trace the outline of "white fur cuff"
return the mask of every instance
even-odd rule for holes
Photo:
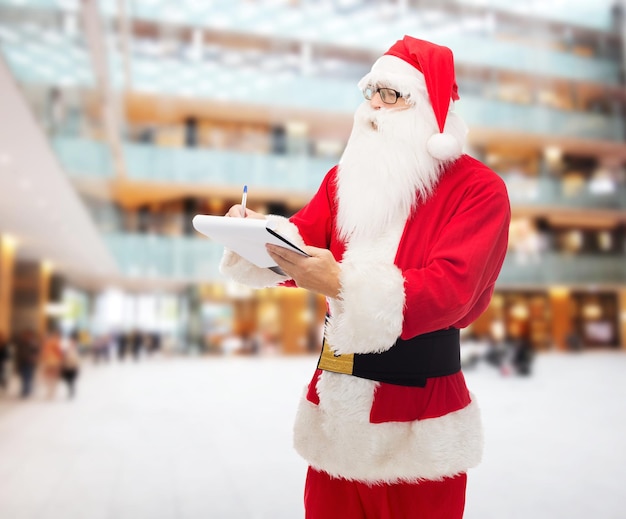
[[[331,315],[326,330],[326,338],[336,354],[363,353],[377,353],[388,350],[395,342],[402,330],[404,305],[405,301],[404,278],[400,270],[394,264],[376,263],[346,262],[342,263],[340,298],[330,300]]]
[[[236,253],[229,249],[225,249],[219,268],[220,273],[226,277],[236,282],[255,288],[262,288],[276,286],[289,278],[278,274],[267,268],[257,266],[242,257]]]
[[[224,276],[236,282],[255,288],[274,287],[290,278],[278,274],[267,268],[259,267],[253,264],[231,250],[225,249],[222,259],[220,263],[219,270]],[[287,218],[276,215],[268,215],[267,219],[274,223],[275,230],[301,248],[305,246],[296,226],[290,222]]]
[[[284,217],[276,215],[268,215],[267,220],[273,224],[273,228],[274,230],[297,246],[301,248],[305,247],[306,245],[299,232],[297,226]]]

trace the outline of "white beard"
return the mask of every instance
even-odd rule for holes
[[[415,98],[416,105],[403,110],[385,109],[373,110],[366,101],[357,109],[352,132],[339,164],[338,181],[338,227],[340,235],[343,239],[373,238],[382,234],[391,224],[406,220],[417,203],[426,199],[432,193],[445,163],[432,157],[425,147],[429,137],[438,131],[433,112],[427,101]]]

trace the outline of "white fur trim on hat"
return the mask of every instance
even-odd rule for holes
[[[383,55],[373,65],[370,72],[361,79],[358,84],[359,89],[363,90],[369,85],[380,85],[389,87],[399,91],[406,100],[410,103],[411,99],[419,95],[427,96],[427,92],[425,80],[423,75],[420,71],[403,60],[394,56],[387,55]]]
[[[431,156],[442,161],[452,161],[458,158],[462,153],[467,139],[468,127],[460,116],[453,111],[454,103],[451,101],[443,133],[437,133],[430,137],[427,143],[427,150]]]
[[[461,155],[462,151],[461,143],[452,135],[445,133],[438,133],[431,136],[426,143],[427,149],[430,155],[436,159],[446,161]]]

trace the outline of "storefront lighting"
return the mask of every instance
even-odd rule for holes
[[[523,320],[528,319],[529,315],[529,310],[527,306],[523,303],[517,303],[511,307],[510,312],[510,316],[516,319]]]
[[[48,260],[43,260],[41,264],[41,268],[43,272],[47,273],[51,273],[54,269],[54,265],[52,261]]]
[[[585,319],[591,320],[595,320],[601,318],[602,314],[602,309],[599,304],[595,303],[585,304],[582,310],[583,315]]]
[[[553,146],[549,146],[544,149],[544,156],[547,162],[551,165],[555,165],[560,163],[562,156],[562,151],[559,147]]]
[[[0,237],[0,242],[3,249],[10,252],[14,252],[18,245],[18,241],[13,235],[9,234],[2,234]]]
[[[312,322],[313,318],[313,314],[312,313],[309,309],[306,309],[300,312],[300,320],[304,323],[308,323]]]
[[[610,177],[606,176],[597,176],[592,179],[589,183],[589,192],[592,194],[597,195],[614,193],[616,190],[616,186],[614,182]]]
[[[550,295],[554,298],[568,298],[570,294],[570,290],[566,287],[554,286],[549,289],[549,291]]]
[[[572,252],[576,252],[582,248],[583,242],[583,233],[579,230],[571,230],[566,237],[566,249]]]
[[[602,231],[598,233],[598,242],[599,248],[603,251],[610,251],[613,246],[613,239],[611,233],[608,231]]]

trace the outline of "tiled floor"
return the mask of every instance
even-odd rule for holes
[[[76,401],[67,401],[61,386],[54,402],[39,396],[24,402],[11,395],[0,397],[0,519],[295,519],[303,517],[302,490],[306,465],[291,448],[291,426],[300,393],[310,377],[315,358],[156,358],[135,363],[83,366]],[[620,448],[626,437],[626,354],[588,353],[581,355],[541,355],[532,378],[503,377],[486,365],[465,374],[481,405],[486,428],[486,450],[483,464],[470,473],[466,519],[618,518],[623,516],[623,485],[626,480],[626,449]]]

